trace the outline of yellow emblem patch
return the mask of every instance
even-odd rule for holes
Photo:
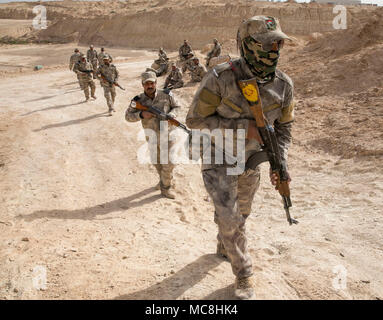
[[[253,102],[257,102],[258,100],[258,93],[257,88],[252,84],[250,83],[242,87],[242,90],[243,94],[248,101]]]

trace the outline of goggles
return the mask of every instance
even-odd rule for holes
[[[262,50],[267,52],[272,51],[278,51],[283,48],[284,44],[284,39],[277,40],[270,42],[263,43],[259,42],[254,39],[250,37],[249,37],[246,42],[247,47],[251,50],[253,50],[253,51],[258,49],[261,47]]]

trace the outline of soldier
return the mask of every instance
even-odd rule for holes
[[[191,70],[191,74],[192,82],[201,82],[203,78],[207,72],[206,67],[199,63],[199,59],[196,57],[193,58],[193,63],[194,65],[192,69]]]
[[[186,41],[185,39],[183,44],[179,49],[179,56],[181,61],[187,60],[186,59],[189,53],[193,53],[192,47],[190,45],[187,40]]]
[[[126,111],[125,117],[128,122],[135,122],[141,120],[141,123],[144,129],[150,129],[154,131],[157,137],[156,141],[150,141],[148,137],[146,137],[148,143],[152,143],[149,146],[149,150],[156,150],[156,158],[152,160],[156,163],[154,165],[159,175],[160,180],[159,187],[163,196],[170,199],[175,199],[175,195],[171,191],[172,172],[174,168],[173,163],[160,163],[160,156],[161,152],[160,147],[160,120],[151,113],[146,111],[141,111],[134,108],[131,104]],[[151,71],[147,71],[141,75],[142,83],[145,92],[136,97],[141,104],[145,106],[154,106],[158,108],[162,111],[176,118],[176,109],[180,107],[171,92],[167,93],[156,88],[157,80],[155,73]],[[174,141],[169,140],[167,150],[171,150]],[[172,130],[171,126],[168,130]]]
[[[183,62],[182,68],[182,72],[184,73],[188,70],[190,71],[194,68],[194,64],[193,59],[195,57],[193,53],[188,53],[190,54],[187,54],[186,58]]]
[[[98,59],[99,65],[102,65],[104,62],[104,57],[109,57],[110,62],[110,64],[113,60],[112,56],[108,53],[106,53],[104,47],[103,48],[102,46],[101,51],[98,55]]]
[[[75,64],[79,61],[82,54],[80,53],[78,48],[75,48],[74,52],[75,53],[71,55],[69,63],[69,70],[72,71],[73,71],[73,68]]]
[[[86,100],[87,102],[89,99],[89,86],[91,90],[91,97],[95,99],[96,99],[95,92],[95,88],[96,90],[95,84],[92,78],[92,73],[94,76],[94,71],[92,66],[91,63],[86,61],[85,55],[82,54],[79,61],[74,65],[73,71],[77,74],[79,81],[80,87],[84,92]]]
[[[291,128],[294,117],[293,84],[290,78],[276,67],[284,39],[290,39],[281,30],[278,20],[272,17],[262,16],[255,16],[242,22],[238,29],[237,44],[240,51],[241,57],[224,64],[220,64],[206,74],[194,97],[186,119],[186,124],[192,129],[232,129],[235,137],[238,129],[246,130],[245,151],[245,160],[260,149],[259,136],[253,114],[238,85],[238,81],[252,79],[257,81],[265,116],[269,124],[273,125],[282,154],[282,160],[287,167],[287,152],[291,139]],[[236,175],[228,174],[226,162],[222,165],[202,163],[202,174],[205,186],[214,203],[215,209],[215,215],[214,220],[218,226],[217,247],[217,254],[225,256],[230,260],[233,272],[236,277],[234,294],[241,299],[248,299],[253,295],[254,291],[252,262],[247,247],[247,241],[245,233],[245,222],[251,211],[251,206],[254,195],[259,186],[260,176],[259,168],[245,170],[242,174]],[[272,174],[270,178],[273,185],[276,185],[276,175]]]
[[[91,63],[93,67],[93,70],[97,70],[97,62],[98,60],[97,51],[95,50],[93,45],[90,45],[90,49],[87,52],[87,61]],[[96,79],[95,75],[94,74],[93,78]]]
[[[214,39],[214,46],[212,50],[208,53],[206,60],[206,67],[208,67],[210,62],[211,58],[220,56],[221,50],[221,46],[217,39]]]
[[[115,112],[114,105],[116,95],[116,91],[115,87],[114,82],[118,82],[119,73],[117,69],[114,65],[110,63],[110,60],[108,56],[104,56],[103,60],[103,64],[101,64],[98,68],[96,75],[99,80],[101,85],[103,88],[105,97],[108,105],[109,116],[112,116],[112,111]]]
[[[172,67],[172,69],[165,81],[164,89],[170,88],[168,89],[174,89],[178,88],[183,87],[184,83],[184,82],[182,79],[182,74],[178,67],[175,67],[177,66],[173,64]]]
[[[156,70],[155,71],[157,77],[158,77],[167,72],[168,69],[169,59],[167,56],[166,52],[164,51],[162,47],[161,47],[158,54],[159,58],[153,62],[159,66],[160,67]]]

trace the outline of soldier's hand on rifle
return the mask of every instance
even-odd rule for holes
[[[278,176],[275,172],[273,173],[270,167],[270,171],[269,172],[271,184],[274,186],[276,186],[278,181]],[[287,172],[288,176],[288,181],[287,179],[288,185],[291,181],[291,179],[289,174]]]
[[[150,119],[154,117],[154,115],[150,112],[145,111],[141,111],[140,113],[140,117],[144,119]]]

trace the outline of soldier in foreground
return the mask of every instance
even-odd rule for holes
[[[193,55],[193,51],[191,45],[187,42],[189,41],[185,40],[184,41],[183,45],[179,48],[179,56],[181,61],[182,61],[186,60],[189,53],[192,53]]]
[[[149,144],[149,150],[156,150],[156,158],[152,160],[160,178],[159,187],[163,196],[170,199],[175,199],[175,195],[171,191],[172,171],[173,173],[174,165],[169,160],[168,163],[161,163],[160,158],[161,151],[160,130],[160,120],[153,114],[147,111],[141,111],[135,108],[135,101],[145,106],[153,106],[174,117],[176,116],[175,112],[179,106],[171,92],[167,93],[156,88],[157,82],[156,74],[152,71],[146,71],[141,76],[144,92],[134,98],[126,111],[125,117],[128,122],[135,122],[140,120],[143,128],[152,130],[156,133],[157,141],[151,141],[147,136],[146,138]],[[167,150],[171,150],[174,141],[168,141]],[[169,127],[170,132],[175,127]]]
[[[285,39],[290,39],[281,30],[278,20],[272,17],[262,16],[255,16],[242,22],[238,29],[237,44],[240,51],[241,57],[228,63],[218,65],[204,77],[199,88],[196,93],[187,116],[186,122],[189,127],[195,129],[232,129],[236,138],[239,129],[245,129],[245,150],[237,150],[245,152],[245,161],[261,149],[261,141],[256,125],[253,109],[250,109],[249,96],[253,97],[255,101],[262,102],[264,114],[269,125],[273,125],[277,139],[277,143],[281,151],[281,160],[287,168],[287,153],[291,138],[291,128],[294,117],[293,84],[288,76],[276,68],[282,46]],[[230,261],[233,273],[236,277],[234,294],[241,299],[250,299],[254,292],[254,286],[252,262],[247,247],[247,240],[245,232],[245,222],[251,211],[251,206],[254,195],[259,186],[260,178],[259,166],[253,169],[247,169],[240,174],[228,174],[228,164],[224,159],[224,164],[202,163],[202,175],[206,189],[213,200],[215,208],[215,215],[214,220],[218,226],[217,247],[217,254],[227,257]],[[273,185],[277,185],[277,176],[271,173],[270,178]],[[246,84],[246,90],[240,90],[240,84]],[[251,83],[252,87],[248,87],[247,83]]]
[[[98,55],[98,61],[99,65],[102,65],[104,62],[104,58],[107,57],[109,58],[111,64],[113,61],[113,59],[111,55],[105,52],[105,48],[103,47],[102,46],[100,53]]]
[[[164,89],[176,89],[184,86],[184,82],[182,78],[182,74],[180,70],[173,63],[172,68],[172,69],[165,81]]]
[[[93,70],[97,70],[97,62],[98,60],[97,51],[95,50],[93,45],[90,45],[90,49],[88,49],[87,54],[87,61],[91,63],[93,67]],[[95,75],[94,74],[93,78],[96,79]]]
[[[110,60],[108,56],[103,57],[103,64],[99,66],[96,75],[99,80],[101,85],[103,88],[108,107],[109,116],[112,116],[112,112],[115,112],[114,105],[116,95],[116,91],[114,83],[118,81],[119,73],[117,69],[114,65],[110,63]]]
[[[73,71],[77,74],[79,81],[80,87],[84,92],[86,100],[87,102],[90,98],[89,97],[89,87],[91,90],[91,97],[95,99],[96,99],[95,92],[95,88],[96,90],[95,84],[92,78],[92,74],[94,77],[94,71],[92,66],[91,63],[86,61],[85,55],[81,55],[81,56],[80,60],[76,63],[73,69]]]
[[[200,63],[198,58],[196,57],[194,57],[192,61],[193,61],[193,66],[191,69],[191,74],[192,82],[201,82],[204,76],[206,75],[207,71],[205,67],[201,64]]]
[[[217,39],[214,39],[214,46],[210,52],[208,54],[206,60],[206,67],[208,67],[211,59],[214,57],[218,57],[221,53],[221,46]]]

